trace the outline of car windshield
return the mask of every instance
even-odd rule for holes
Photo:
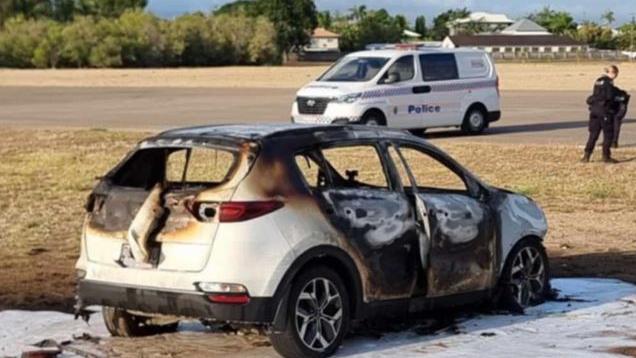
[[[384,66],[388,62],[389,58],[381,57],[345,57],[328,70],[318,81],[343,82],[365,82],[371,80]]]

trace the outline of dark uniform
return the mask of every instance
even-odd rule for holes
[[[622,122],[627,113],[630,97],[628,93],[620,89],[617,89],[616,98],[615,96],[612,111],[614,113],[613,124],[613,135],[612,146],[617,149],[618,143]]]
[[[613,137],[614,102],[617,92],[612,79],[604,75],[595,82],[592,95],[586,100],[590,110],[589,129],[589,137],[585,149],[584,161],[588,161],[593,151],[601,131],[603,132],[603,161],[613,161],[611,158],[611,148]]]

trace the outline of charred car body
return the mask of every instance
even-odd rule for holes
[[[531,199],[485,185],[446,154],[425,141],[401,131],[362,126],[236,125],[199,127],[169,131],[145,140],[101,180],[89,197],[77,270],[79,278],[79,310],[89,305],[101,305],[108,330],[115,335],[129,336],[174,330],[179,317],[192,317],[215,321],[266,325],[275,349],[284,356],[324,356],[335,352],[352,320],[364,320],[380,312],[400,314],[497,298],[515,310],[541,301],[549,289],[547,258],[541,242],[548,228],[543,212]]]

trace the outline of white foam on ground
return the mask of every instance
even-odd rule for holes
[[[575,301],[550,302],[527,310],[525,315],[483,315],[458,323],[460,334],[444,333],[433,335],[418,335],[411,331],[387,334],[379,339],[359,337],[346,340],[337,356],[374,357],[420,357],[425,354],[429,357],[471,357],[487,355],[492,358],[505,357],[593,357],[614,356],[606,352],[611,348],[636,346],[636,286],[615,280],[601,279],[554,279],[551,284],[561,292],[561,296],[568,296]],[[61,342],[83,333],[98,337],[106,337],[107,333],[100,314],[92,315],[89,325],[80,320],[74,320],[72,315],[57,312],[3,311],[0,315],[0,356],[15,356],[28,349],[29,345],[45,339],[51,339]],[[185,324],[180,326],[180,330],[202,330],[198,324]]]

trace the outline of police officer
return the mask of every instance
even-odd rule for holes
[[[614,100],[614,105],[613,110],[614,114],[613,125],[613,133],[612,148],[618,148],[618,144],[621,126],[622,122],[626,115],[628,108],[630,96],[626,91],[619,89]]]
[[[618,76],[619,71],[617,66],[612,65],[605,69],[606,74],[602,76],[595,82],[592,95],[588,97],[587,102],[590,110],[589,131],[589,137],[586,146],[582,162],[589,162],[591,156],[601,131],[603,132],[603,161],[607,163],[618,163],[615,159],[611,158],[611,147],[613,139],[614,102],[617,95],[617,90],[613,83],[614,79]]]

